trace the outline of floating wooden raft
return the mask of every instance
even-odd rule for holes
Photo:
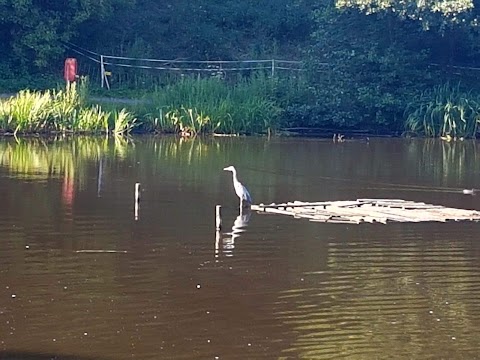
[[[274,204],[267,205],[263,204],[257,205],[252,205],[252,210],[260,212],[272,213],[293,216],[296,218],[305,218],[313,221],[331,223],[342,223],[357,224],[365,222],[375,223],[376,222],[382,223],[393,222],[422,222],[435,221],[439,222],[454,221],[480,221],[480,211],[450,208],[442,206],[404,200],[390,199],[360,199],[353,201],[304,202],[298,201],[278,204]]]

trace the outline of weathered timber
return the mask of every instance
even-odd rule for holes
[[[340,201],[306,202],[297,201],[277,204],[268,204],[252,205],[252,210],[261,213],[271,213],[292,216],[296,218],[304,218],[314,222],[359,224],[365,222],[373,223],[402,222],[435,222],[458,221],[480,221],[480,211],[445,207],[440,205],[427,204],[423,202],[419,202],[397,199],[360,199],[353,201]]]

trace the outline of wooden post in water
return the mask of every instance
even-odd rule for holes
[[[219,258],[219,252],[221,236],[222,219],[221,218],[221,205],[216,205],[215,210],[215,219],[216,227],[215,248],[215,258]]]
[[[221,230],[222,225],[221,212],[221,207],[220,205],[216,205],[216,229],[217,231]]]
[[[135,220],[138,220],[139,209],[140,195],[140,183],[136,183],[135,186]]]
[[[219,251],[220,247],[221,233],[218,229],[216,232],[215,241],[215,250],[214,257],[217,258],[219,257],[220,249]]]
[[[99,161],[98,177],[97,184],[97,197],[100,197],[101,187],[102,189],[103,173],[103,157],[101,157]]]

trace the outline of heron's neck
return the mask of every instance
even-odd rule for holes
[[[238,180],[236,170],[232,170],[232,174],[234,181],[238,182]]]

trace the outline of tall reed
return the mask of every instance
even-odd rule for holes
[[[459,138],[467,137],[472,138],[476,136],[477,131],[480,120],[480,97],[470,92],[466,92],[461,90],[459,85],[453,86],[448,83],[441,86],[437,86],[422,93],[419,99],[408,106],[405,112],[406,118],[405,126],[408,131],[430,137],[444,137]]]
[[[119,111],[114,112],[113,117],[113,124],[112,133],[115,135],[122,135],[127,134],[131,132],[134,126],[136,120],[133,114],[130,113],[124,108]]]
[[[55,91],[53,91],[50,106],[52,125],[51,123],[52,128],[58,131],[65,131],[70,130],[74,131],[78,126],[78,121],[77,112],[81,104],[79,93],[77,91],[77,87],[76,83],[68,83],[66,88]]]
[[[15,96],[10,98],[5,106],[8,110],[6,125],[6,127],[14,131],[15,135],[19,131],[35,132],[46,128],[48,124],[47,122],[50,116],[51,104],[51,94],[49,90],[43,93],[25,90],[20,92]]]
[[[236,83],[228,83],[218,78],[185,78],[180,81],[157,90],[148,100],[148,107],[143,110],[152,127],[159,131],[169,131],[199,133],[207,133],[216,131],[226,133],[257,133],[265,130],[269,127],[275,127],[281,111],[279,107],[273,99],[272,92],[268,78],[253,77],[246,79],[240,78]]]
[[[124,109],[119,112],[112,113],[102,110],[100,106],[87,107],[84,102],[87,93],[86,84],[80,83],[78,86],[74,83],[65,88],[56,90],[38,91],[25,90],[6,100],[0,100],[0,130],[5,132],[22,133],[50,133],[54,132],[93,133],[105,133],[126,134],[134,128],[135,116]]]
[[[104,111],[99,105],[94,105],[88,108],[81,108],[79,112],[77,117],[78,121],[77,126],[75,130],[80,132],[87,131],[83,129],[89,129],[89,132],[96,134],[101,133],[109,133],[109,120],[112,113]]]

